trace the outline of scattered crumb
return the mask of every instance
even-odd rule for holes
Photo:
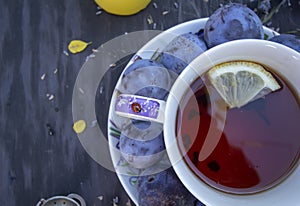
[[[102,14],[102,10],[100,10],[96,12],[96,15],[98,15]]]
[[[166,10],[162,12],[162,15],[166,15],[170,12],[167,10]]]
[[[85,93],[83,89],[81,88],[79,88],[80,93],[84,94]]]
[[[152,4],[155,9],[159,8],[158,7],[155,1],[153,4]]]
[[[93,122],[92,120],[91,127],[95,127],[97,124],[97,120],[94,120]],[[103,196],[102,197],[103,199]]]
[[[117,64],[113,63],[108,66],[111,68],[117,66],[115,65]]]
[[[130,199],[129,198],[126,204],[126,206],[132,206]]]
[[[89,60],[96,57],[96,55],[94,54],[89,54],[91,55],[87,56],[85,61],[87,62]]]
[[[149,25],[153,24],[153,19],[151,15],[149,15],[147,19],[148,24],[151,24]]]
[[[173,4],[176,10],[177,9],[179,8],[179,6],[177,2],[173,2],[175,3]]]
[[[51,94],[48,99],[49,99],[49,101],[53,100],[55,96],[52,94]]]
[[[96,15],[98,15],[102,14],[103,10],[102,8],[98,6],[97,8]]]
[[[93,49],[91,50],[95,53],[99,52],[99,50],[97,49]]]
[[[64,55],[69,56],[69,53],[65,50],[64,49],[63,54],[66,54]]]
[[[52,94],[47,93],[46,96],[47,97],[49,101],[53,100],[55,96]]]
[[[101,195],[101,196],[96,197],[101,201],[105,198]]]
[[[104,87],[102,85],[99,90],[99,93],[102,94],[104,89]]]
[[[15,180],[16,179],[16,175],[15,171],[11,170],[10,169],[9,174],[11,180]]]
[[[138,60],[139,60],[143,59],[138,55],[134,55],[133,60],[134,62]]]
[[[55,132],[51,125],[48,123],[47,122],[46,126],[48,130],[48,135],[50,136],[54,136],[55,134]]]
[[[41,77],[41,80],[44,80],[46,76],[45,72]]]
[[[113,197],[113,206],[118,206],[119,200],[118,196],[117,195],[114,199]]]
[[[154,21],[152,29],[153,27],[154,31],[157,27],[157,25]]]
[[[57,68],[52,72],[55,74],[57,74],[58,70]]]

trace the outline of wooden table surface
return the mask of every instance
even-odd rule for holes
[[[125,33],[153,29],[153,25],[146,20],[151,16],[157,30],[165,30],[175,25],[189,20],[208,16],[223,3],[229,1],[213,0],[156,0],[157,8],[152,3],[143,11],[135,15],[127,17],[116,16],[103,12],[97,15],[98,9],[96,4],[91,0],[0,0],[0,172],[0,206],[34,205],[42,198],[73,193],[80,194],[85,200],[88,206],[107,206],[113,204],[113,198],[118,197],[119,201],[118,205],[126,205],[129,199],[115,173],[100,165],[89,156],[81,144],[76,134],[73,130],[72,105],[72,94],[77,75],[89,54],[96,48],[108,41]],[[275,0],[271,2],[273,8],[282,3],[280,8],[265,25],[282,33],[293,32],[300,35],[300,2],[296,0],[284,1]],[[98,116],[98,121],[101,128],[105,130],[111,92],[120,73],[128,58],[115,67],[114,72],[106,74],[106,79],[101,96],[96,98],[103,110]],[[66,55],[68,43],[74,39],[80,39],[92,43],[83,53]],[[247,1],[232,1],[246,3],[253,8],[257,7],[257,1]],[[162,15],[165,10],[168,14]]]

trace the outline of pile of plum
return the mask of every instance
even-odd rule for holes
[[[262,23],[256,13],[244,5],[235,3],[231,3],[218,9],[211,15],[203,29],[196,33],[186,33],[176,37],[169,43],[155,60],[151,59],[141,59],[136,61],[129,66],[123,74],[120,85],[117,89],[122,93],[129,94],[134,94],[163,100],[167,99],[170,88],[177,77],[189,63],[202,53],[211,48],[226,42],[239,39],[264,39],[264,32]],[[133,167],[146,170],[153,168],[161,159],[165,152],[165,147],[163,138],[162,125],[158,123],[136,120],[129,120],[132,122],[121,129],[120,144],[120,150],[122,155]],[[171,167],[160,172],[146,175],[140,175],[138,179],[137,186],[139,192],[138,199],[140,206],[166,205],[170,206],[199,205],[204,205],[198,201],[189,193],[178,179]],[[300,38],[294,35],[283,34],[274,37],[268,40],[280,43],[300,52]]]

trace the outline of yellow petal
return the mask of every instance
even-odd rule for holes
[[[92,43],[93,42],[88,42],[88,43],[81,40],[73,40],[69,43],[68,47],[69,51],[74,54],[77,53],[81,52],[86,49],[86,47]]]
[[[77,134],[81,133],[85,130],[86,126],[86,122],[83,120],[78,120],[78,121],[74,123],[73,128],[73,129]]]

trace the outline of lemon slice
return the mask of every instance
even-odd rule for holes
[[[223,63],[214,67],[208,71],[208,77],[210,81],[214,87],[230,108],[241,107],[254,100],[263,97],[271,92],[276,90],[280,88],[280,86],[271,74],[271,73],[265,70],[264,67],[259,64],[251,62],[241,61],[237,61],[235,62],[231,62]]]

